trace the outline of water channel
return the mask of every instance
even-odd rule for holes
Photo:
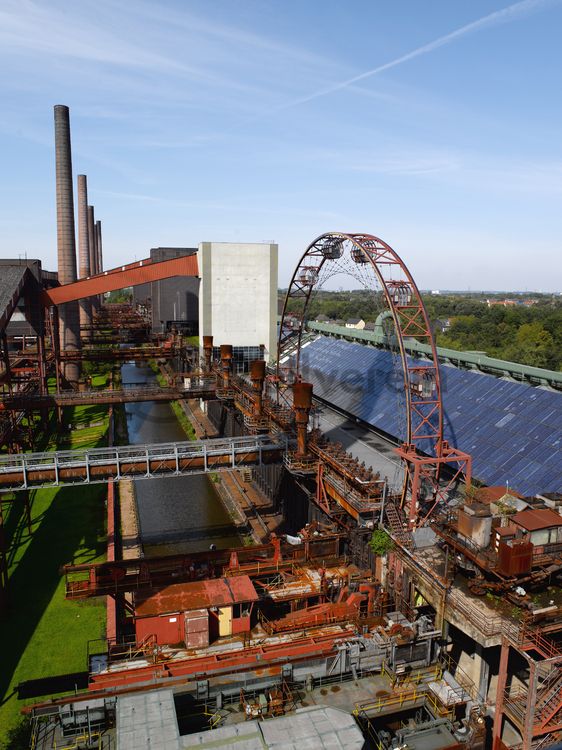
[[[213,483],[208,475],[196,475],[189,477],[171,477],[159,479],[139,480],[134,481],[141,537],[145,556],[154,556],[207,550],[212,543],[221,548],[240,545],[240,540],[230,518],[213,487]],[[187,439],[169,404],[161,401],[125,404],[129,443],[137,445],[149,443],[183,441]],[[148,366],[128,362],[121,367],[122,381],[125,387],[129,384],[156,385],[156,376]]]

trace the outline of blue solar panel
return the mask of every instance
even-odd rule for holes
[[[473,472],[476,477],[490,485],[506,483],[523,494],[562,491],[562,394],[498,378],[475,371],[460,370],[450,366],[441,366],[441,374],[444,409],[444,435],[451,443],[473,455]],[[301,351],[302,375],[314,384],[316,393],[388,434],[403,438],[398,432],[404,427],[403,380],[398,359],[388,351],[334,339],[320,337]]]

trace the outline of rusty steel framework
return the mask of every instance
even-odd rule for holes
[[[443,439],[443,408],[438,358],[428,316],[416,283],[402,259],[386,242],[370,234],[330,232],[317,237],[306,249],[293,274],[284,304],[278,345],[276,378],[278,391],[281,397],[287,387],[301,380],[301,347],[310,301],[314,292],[330,277],[343,273],[350,275],[375,292],[377,282],[392,318],[403,374],[406,426],[404,441],[398,450],[406,469],[402,497],[402,507],[409,505],[409,527],[424,523],[438,502],[446,497],[448,486],[444,489],[439,482],[443,463],[458,465],[454,480],[462,473],[470,484],[471,472],[470,456],[448,445]],[[415,362],[407,355],[404,341],[408,338],[419,340],[431,347],[429,362]],[[420,500],[429,491],[432,502],[422,510]]]
[[[557,746],[562,736],[562,652],[554,639],[560,632],[561,624],[557,622],[537,627],[506,628],[502,635],[502,640],[496,703],[492,736],[492,750],[505,750],[506,746],[501,740],[506,719],[521,736],[520,750],[534,750]],[[523,682],[514,679],[516,670],[510,667],[510,657],[516,654],[526,663],[524,670],[518,669],[516,673],[525,675]]]

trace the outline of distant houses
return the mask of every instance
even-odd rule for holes
[[[366,322],[361,318],[353,318],[348,320],[345,324],[346,329],[347,328],[361,330],[365,328]]]
[[[486,303],[488,307],[497,306],[511,307],[514,306],[524,306],[529,307],[538,303],[538,299],[509,299],[507,298],[502,300],[496,299],[487,299]]]
[[[433,321],[433,329],[434,333],[437,332],[446,333],[449,329],[451,327],[451,323],[450,319],[440,319],[438,318]]]

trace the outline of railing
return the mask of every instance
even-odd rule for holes
[[[0,406],[8,409],[37,407],[42,404],[50,405],[67,406],[101,403],[117,403],[138,401],[167,400],[176,400],[184,398],[195,398],[214,395],[215,383],[214,378],[193,378],[188,387],[182,386],[154,386],[132,387],[116,390],[63,391],[58,393],[46,394],[23,392],[16,392],[11,395],[6,395],[0,398]]]
[[[49,487],[70,484],[84,484],[129,478],[134,479],[228,470],[247,465],[259,465],[268,460],[277,460],[276,454],[282,454],[288,447],[287,437],[258,436],[222,438],[196,442],[163,443],[137,446],[125,446],[39,453],[20,454],[0,456],[0,492],[38,487]]]
[[[78,750],[83,747],[86,742],[88,748],[101,748],[102,737],[100,732],[85,732],[83,734],[73,737],[69,745],[67,740],[63,740],[61,744],[57,743],[55,739],[53,742],[53,750]],[[95,745],[91,744],[95,741]]]
[[[428,695],[427,688],[414,686],[398,691],[394,691],[386,695],[378,697],[371,701],[367,701],[356,703],[353,713],[356,717],[361,716],[367,717],[367,714],[379,714],[391,708],[398,710],[402,710],[405,706],[409,707],[414,705],[421,701],[425,702]]]
[[[447,604],[452,606],[455,611],[460,613],[481,633],[487,637],[501,636],[505,632],[506,623],[504,619],[500,617],[483,617],[481,610],[470,606],[464,599],[452,589],[447,596]]]

